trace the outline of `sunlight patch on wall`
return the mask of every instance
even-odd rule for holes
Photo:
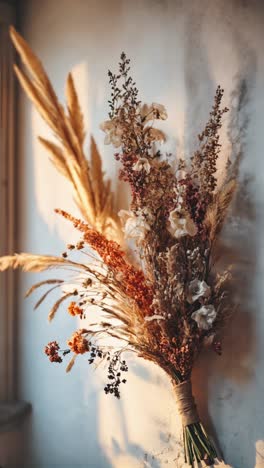
[[[122,387],[121,401],[115,401],[109,396],[101,395],[99,399],[99,440],[108,458],[115,467],[137,468],[141,466],[160,466],[160,462],[170,468],[177,466],[176,460],[180,460],[182,453],[182,448],[179,443],[182,429],[171,387],[168,379],[164,381],[164,373],[153,364],[142,362],[139,358],[135,364],[127,362],[129,367],[128,382]]]

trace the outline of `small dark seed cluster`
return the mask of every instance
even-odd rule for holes
[[[125,360],[121,360],[120,355],[120,353],[115,353],[113,357],[111,359],[110,355],[106,358],[109,360],[108,375],[108,379],[111,381],[105,386],[104,390],[106,394],[112,394],[119,399],[120,397],[120,392],[119,388],[121,384],[122,383],[126,384],[126,379],[122,378],[122,373],[128,371],[128,367]]]
[[[89,344],[90,348],[90,357],[88,360],[89,364],[93,364],[96,358],[108,360],[108,377],[107,375],[109,381],[104,388],[105,394],[111,394],[120,399],[120,392],[119,388],[122,382],[124,384],[126,383],[126,379],[122,378],[122,373],[129,371],[125,360],[121,360],[120,352],[115,352],[112,356],[109,351],[105,352],[100,347],[95,345],[90,342]]]
[[[88,360],[89,364],[93,364],[94,360],[97,358],[101,359],[106,357],[106,354],[108,353],[103,353],[100,347],[98,346],[92,345],[91,341],[90,343],[89,341],[90,353],[90,357]]]

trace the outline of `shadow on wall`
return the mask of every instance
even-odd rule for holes
[[[109,397],[101,398],[99,407],[100,439],[105,451],[115,468],[132,468],[145,467],[160,468],[166,466],[175,468],[177,460],[183,455],[183,447],[181,443],[181,422],[177,412],[176,404],[171,389],[171,383],[162,370],[152,363],[133,358],[128,360],[129,372],[128,381],[122,390],[121,401],[109,400]],[[113,432],[113,420],[115,429]]]
[[[261,401],[261,388],[249,390],[256,373],[256,365],[260,358],[256,344],[257,339],[256,326],[256,320],[258,316],[255,294],[255,283],[257,275],[257,263],[256,252],[257,238],[255,204],[253,184],[255,179],[249,175],[240,175],[240,181],[231,219],[223,235],[223,242],[219,247],[220,264],[223,269],[233,264],[233,271],[234,282],[231,293],[239,307],[234,312],[230,324],[224,329],[223,340],[223,354],[220,358],[212,354],[204,353],[200,356],[193,374],[194,386],[200,413],[223,452],[226,460],[233,463],[234,468],[242,466],[262,467],[264,459],[263,454],[264,426],[256,423],[256,402],[253,396],[255,394],[257,401]],[[248,51],[248,55],[235,79],[235,87],[231,94],[230,117],[228,128],[228,133],[234,157],[237,154],[237,168],[243,169],[243,158],[247,150],[246,142],[252,107],[252,97],[251,92],[255,89],[256,71],[256,59],[253,52]],[[215,423],[213,426],[209,411],[208,404],[211,396],[211,407]],[[236,420],[237,430],[230,430],[232,418]],[[247,447],[246,457],[242,449],[244,440]],[[230,444],[225,440],[230,438]]]

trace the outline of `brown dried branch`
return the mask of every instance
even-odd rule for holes
[[[237,181],[233,179],[225,184],[221,188],[216,194],[212,203],[207,210],[204,223],[208,230],[210,241],[213,242],[216,237],[220,232],[222,228],[223,224],[228,213],[229,208],[235,192],[237,188]]]

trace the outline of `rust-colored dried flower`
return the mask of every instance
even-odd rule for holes
[[[77,330],[79,331],[74,332],[70,339],[69,339],[67,343],[71,351],[77,354],[83,354],[89,351],[89,344],[87,339],[83,336],[83,331],[81,330]]]
[[[61,355],[60,357],[59,354],[60,347],[57,341],[52,341],[47,344],[44,349],[45,354],[48,356],[50,361],[53,362],[61,363],[62,361]]]
[[[146,279],[142,271],[139,270],[127,262],[125,255],[118,243],[109,240],[104,236],[90,227],[85,223],[62,210],[56,210],[56,212],[60,214],[73,223],[76,228],[83,233],[83,238],[86,243],[100,255],[106,265],[108,266],[116,273],[120,272],[123,276],[122,287],[124,291],[129,297],[133,298],[141,309],[146,315],[151,313],[151,306],[153,299],[153,295],[152,288],[147,284]]]
[[[77,303],[73,301],[73,302],[70,303],[68,307],[68,311],[70,315],[75,316],[79,315],[80,317],[83,313],[83,309],[76,304]]]

